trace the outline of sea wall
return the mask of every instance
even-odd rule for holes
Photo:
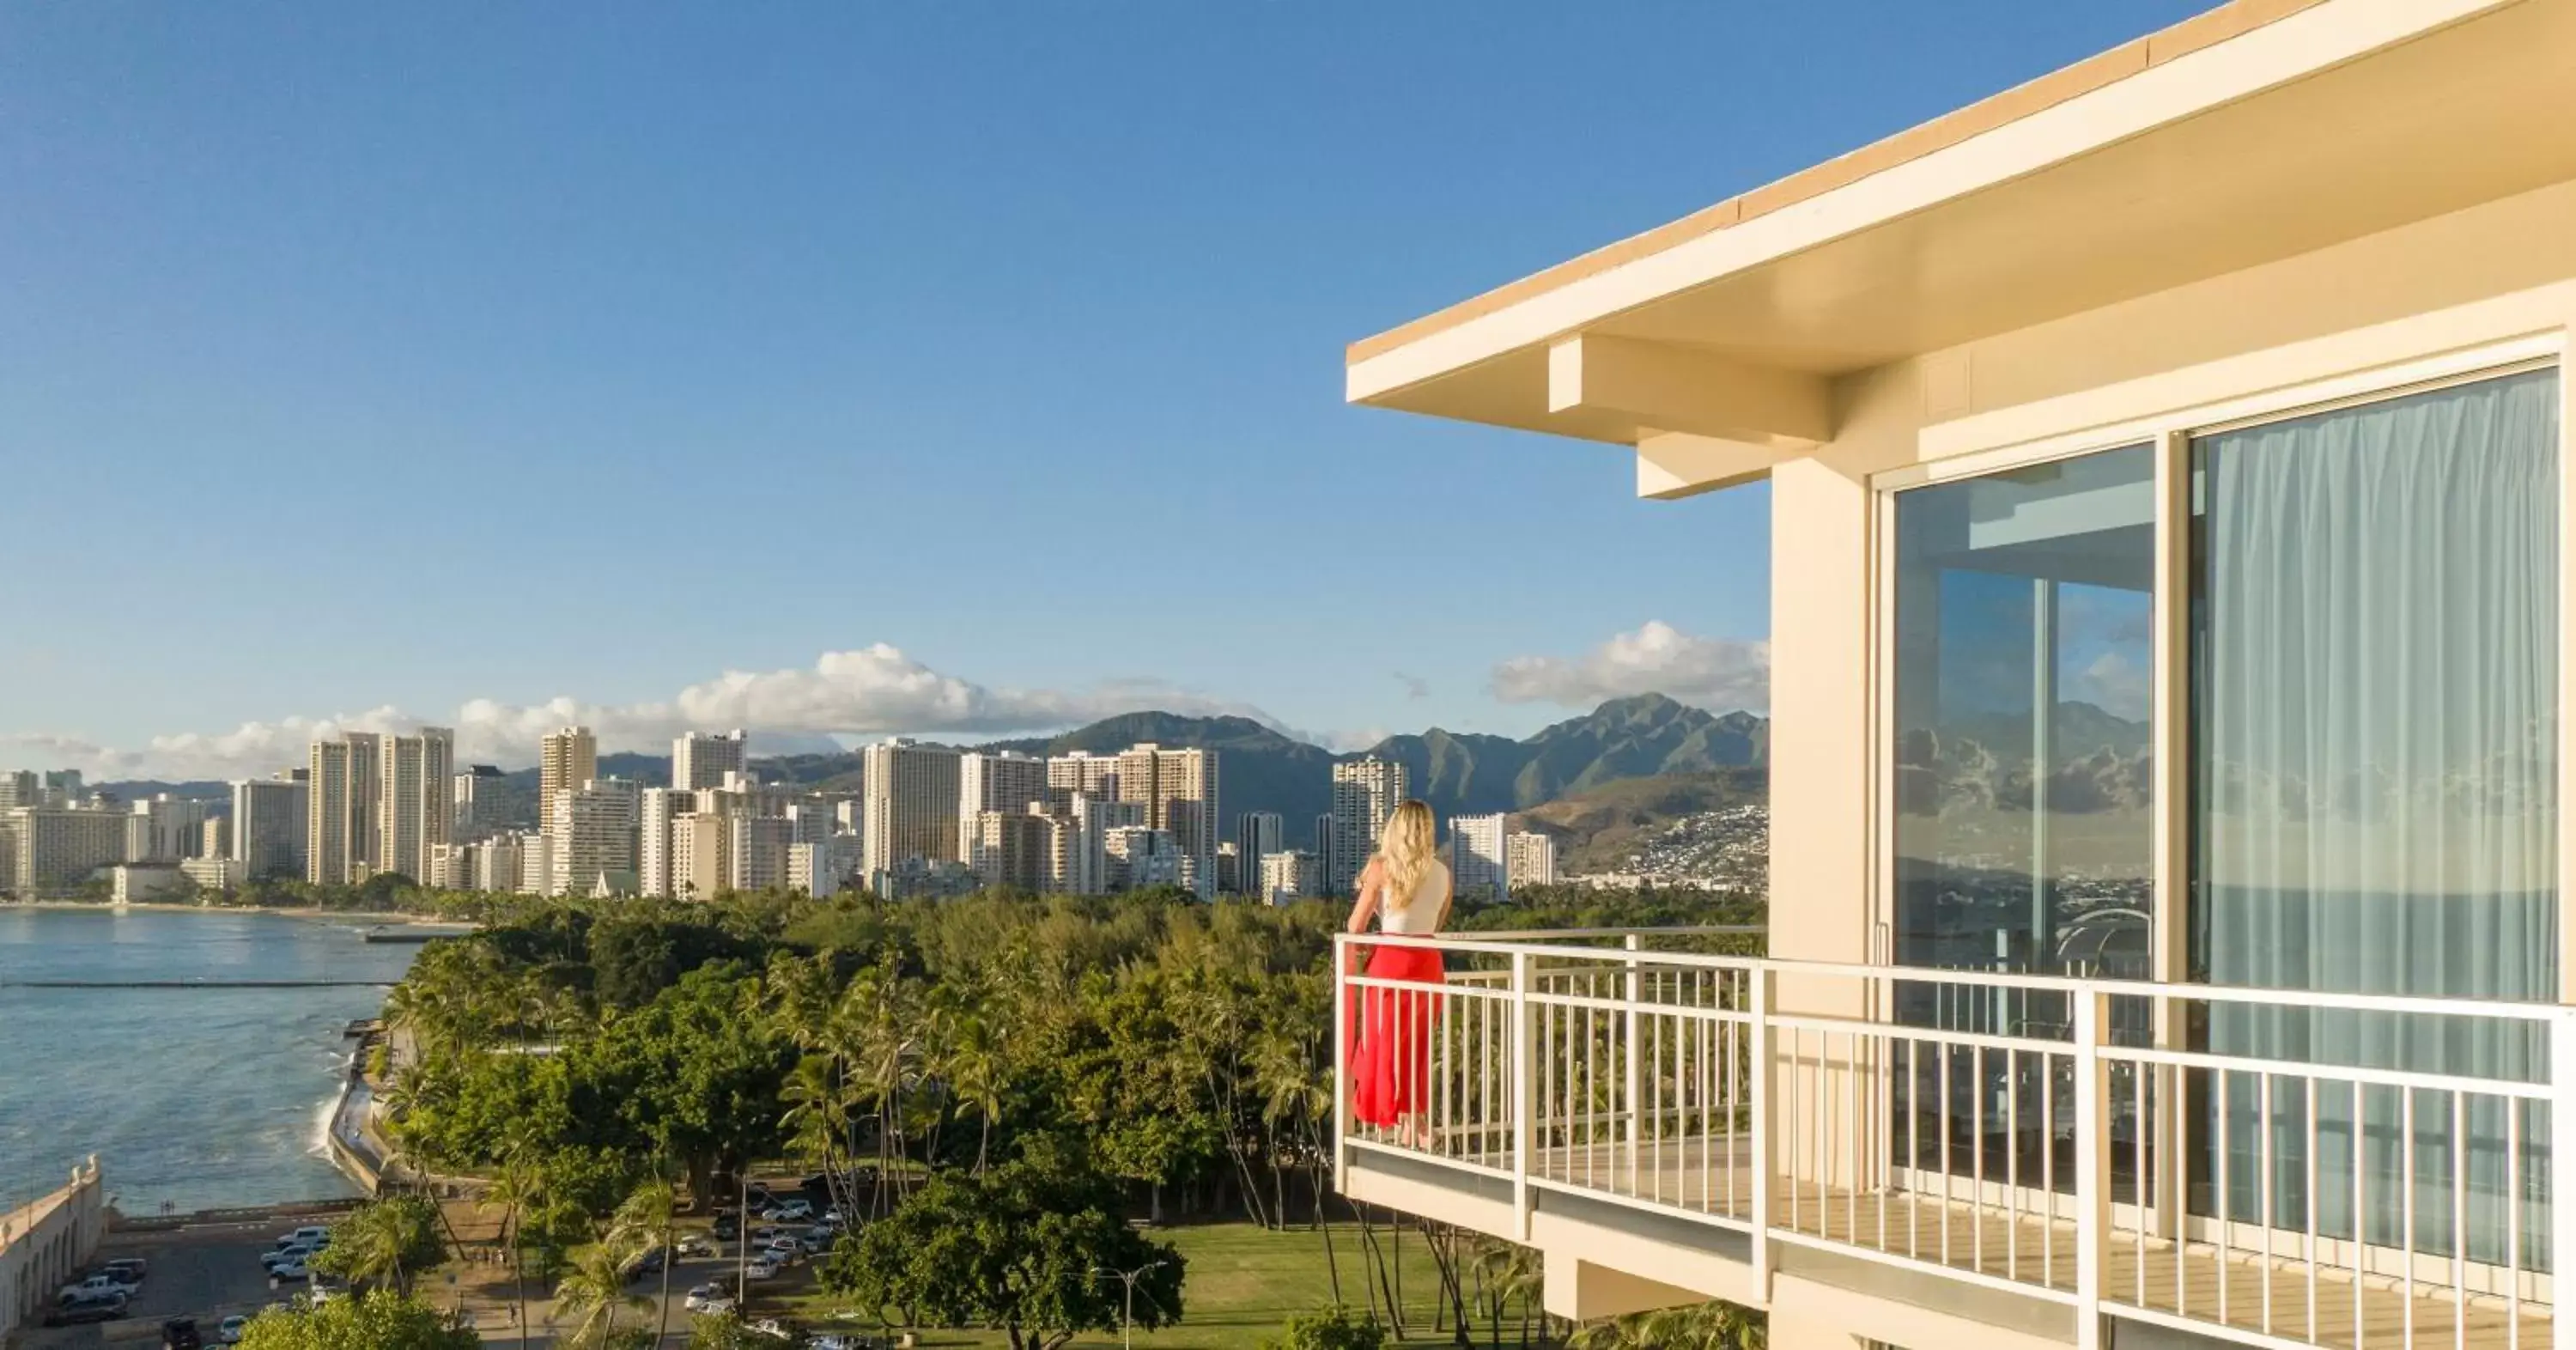
[[[0,1341],[22,1326],[38,1325],[62,1286],[75,1280],[95,1254],[106,1227],[106,1207],[99,1162],[94,1155],[73,1172],[67,1185],[17,1210],[0,1215]]]

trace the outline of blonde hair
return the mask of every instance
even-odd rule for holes
[[[1436,860],[1435,822],[1432,812],[1423,801],[1410,799],[1400,802],[1383,827],[1378,855],[1385,888],[1382,904],[1389,910],[1401,911],[1406,908]]]

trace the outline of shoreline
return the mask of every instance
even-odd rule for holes
[[[308,906],[280,907],[237,905],[207,905],[152,901],[126,902],[58,900],[0,900],[0,913],[14,910],[144,912],[267,915],[304,919],[344,919],[385,924],[422,925],[460,925],[464,922],[399,911],[370,911],[338,910]]]

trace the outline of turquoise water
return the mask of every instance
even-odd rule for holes
[[[32,979],[398,979],[419,950],[411,945],[363,943],[364,922],[305,919],[254,913],[0,908],[0,1209],[61,1182],[74,1162],[95,1151],[120,1209],[137,1214],[330,1197],[352,1193],[321,1148],[325,1118],[351,1050],[341,1033],[348,1021],[375,1015],[386,991],[378,988],[181,990],[24,988],[11,982]]]

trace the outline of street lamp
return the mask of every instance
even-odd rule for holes
[[[1095,1279],[1103,1275],[1114,1276],[1121,1280],[1125,1290],[1122,1317],[1122,1342],[1126,1350],[1132,1350],[1132,1310],[1136,1281],[1147,1273],[1169,1263],[1162,1261],[1156,1261],[1130,1270],[1123,1271],[1107,1267],[1094,1267],[1092,1271]]]

